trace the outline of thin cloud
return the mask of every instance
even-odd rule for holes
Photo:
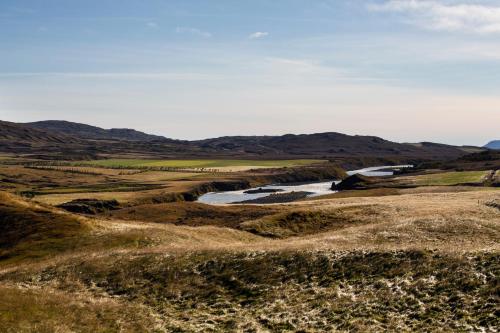
[[[460,3],[448,4],[437,1],[429,0],[391,0],[381,4],[372,4],[368,6],[369,10],[381,12],[390,12],[399,13],[405,15],[408,22],[424,29],[442,31],[459,31],[485,34],[492,33],[500,33],[500,7],[469,3],[464,2]]]
[[[268,32],[253,32],[255,33],[250,34],[248,38],[251,39],[259,39],[264,38],[270,35],[269,34]]]
[[[202,80],[213,80],[222,77],[210,74],[196,73],[152,72],[12,72],[10,73],[0,73],[0,79],[19,78],[59,78],[82,79],[139,79],[154,80],[152,79],[161,80],[184,80],[188,81],[191,80],[195,81]]]
[[[208,38],[212,37],[212,34],[209,32],[203,31],[199,29],[191,27],[177,27],[176,29],[176,33],[181,34],[189,34],[206,38]]]
[[[155,22],[147,22],[146,25],[148,27],[154,29],[154,28],[158,28],[158,24]]]

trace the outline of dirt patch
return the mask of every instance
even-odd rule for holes
[[[114,210],[119,209],[119,205],[118,201],[114,200],[108,200],[86,199],[78,199],[56,206],[70,212],[76,213],[83,214],[95,215],[99,213],[103,213],[110,210]]]
[[[492,200],[486,203],[486,206],[499,209],[500,211],[500,199],[495,199],[493,200]]]

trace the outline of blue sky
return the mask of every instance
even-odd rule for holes
[[[0,119],[20,122],[47,119],[62,119],[87,123],[105,127],[129,127],[175,138],[192,139],[228,135],[256,135],[334,131],[352,134],[369,134],[404,142],[435,141],[456,144],[483,144],[500,136],[500,1],[448,0],[307,0],[242,1],[226,0],[119,0],[0,0]]]

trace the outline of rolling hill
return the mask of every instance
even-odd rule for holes
[[[5,260],[15,256],[17,259],[28,258],[32,259],[73,247],[71,242],[61,240],[65,238],[71,238],[74,243],[83,233],[87,232],[90,228],[85,222],[78,218],[49,207],[41,206],[33,203],[29,203],[16,196],[8,194],[0,191],[0,260]]]
[[[75,137],[53,131],[47,131],[42,129],[38,129],[26,126],[22,124],[15,123],[3,121],[0,121],[0,141],[20,142],[27,141],[35,143],[35,142],[46,143],[50,142],[55,143],[71,143],[79,141]]]
[[[5,153],[26,154],[38,154],[54,156],[65,156],[69,158],[73,155],[83,156],[87,154],[83,152],[89,150],[88,143],[71,135],[34,128],[21,124],[3,121],[0,121],[0,151]]]
[[[153,140],[153,136],[132,130],[109,130],[110,133],[119,132],[122,138],[113,137],[114,134],[109,134],[110,138],[106,139],[99,128],[82,124],[66,122],[47,122],[48,125],[37,125],[0,121],[0,152],[28,155],[39,158],[50,159],[93,159],[106,154],[128,154],[154,156],[158,155],[164,157],[182,155],[186,150],[186,146],[191,147],[188,143],[177,140],[173,140],[161,137],[157,140]],[[145,137],[145,140],[139,140],[125,139],[125,133],[129,133],[129,137]],[[190,148],[186,151],[197,151]]]
[[[280,136],[247,136],[225,137],[196,141],[192,142],[202,148],[220,151],[230,151],[234,153],[276,156],[320,156],[324,157],[349,156],[398,156],[432,158],[455,156],[460,156],[464,154],[463,148],[459,147],[433,143],[426,143],[412,144],[391,142],[378,137],[371,136],[349,135],[333,132],[306,134],[295,135],[291,134]]]
[[[91,158],[113,155],[128,156],[133,155],[154,158],[227,158],[286,159],[309,158],[334,159],[353,158],[357,159],[376,158],[385,158],[401,162],[410,162],[418,160],[432,160],[455,159],[473,151],[481,151],[481,148],[471,147],[460,147],[426,142],[414,144],[394,142],[372,136],[348,135],[334,132],[296,135],[290,134],[279,136],[235,136],[193,141],[173,140],[128,129],[115,129],[107,130],[97,127],[64,121],[46,121],[24,124],[1,121],[0,126],[0,152],[31,154],[48,158]]]
[[[103,139],[137,141],[167,140],[165,137],[148,134],[132,129],[120,128],[104,129],[99,127],[83,124],[66,121],[56,120],[49,120],[45,121],[41,121],[28,123],[25,124],[34,128],[60,133],[86,139],[97,139],[95,140]]]

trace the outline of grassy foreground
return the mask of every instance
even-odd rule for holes
[[[310,201],[272,207],[216,207],[193,203],[149,204],[125,208],[100,217],[81,217],[5,194],[1,196],[0,213],[2,258],[0,262],[0,332],[317,332],[340,331],[379,332],[424,331],[494,331],[500,325],[498,309],[500,214],[493,202],[500,198],[498,189],[477,191],[438,193],[422,193],[380,197],[357,197]]]
[[[190,191],[211,183],[240,182],[260,172],[239,172],[225,173],[152,169],[129,166],[164,162],[148,160],[115,160],[117,167],[58,165],[25,165],[0,164],[0,332],[339,332],[495,332],[500,325],[498,308],[500,277],[500,192],[497,187],[480,184],[486,172],[404,175],[394,180],[395,185],[412,185],[346,191],[289,204],[261,206],[241,205],[211,206],[193,202],[162,200],[169,195]],[[71,199],[118,199],[119,207],[86,215],[72,214],[54,206]],[[209,163],[293,163],[289,161],[203,161]],[[194,167],[193,161],[184,161],[177,168]],[[276,177],[279,170],[263,170]]]
[[[41,280],[29,282],[32,288],[6,287],[0,289],[1,331],[15,331],[23,321],[29,331],[36,331],[36,322],[46,326],[47,333],[58,327],[61,331],[194,332],[268,332],[385,331],[493,331],[498,325],[497,300],[496,295],[500,268],[500,257],[496,254],[480,253],[463,256],[425,251],[365,252],[360,251],[344,252],[319,251],[296,252],[292,251],[235,253],[210,251],[178,255],[151,254],[117,255],[94,260],[78,259],[45,268],[40,274]],[[11,275],[7,279],[30,281],[36,272]],[[49,285],[58,286],[51,293]]]

